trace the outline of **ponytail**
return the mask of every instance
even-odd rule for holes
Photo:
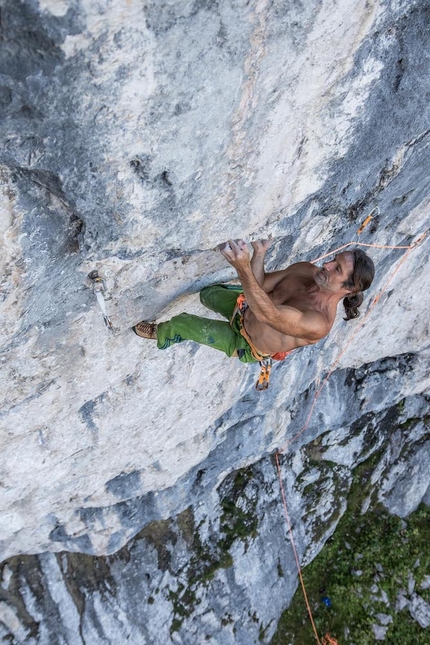
[[[356,318],[361,314],[358,309],[361,305],[363,301],[364,297],[361,291],[355,294],[351,294],[350,296],[344,298],[343,301],[346,316],[345,316],[344,320],[348,320]]]
[[[373,280],[375,271],[374,263],[368,255],[359,249],[353,250],[354,260],[354,269],[349,279],[344,283],[344,287],[351,289],[352,293],[344,298],[343,301],[346,316],[344,320],[350,320],[358,317],[360,313],[358,308],[360,307],[363,301],[363,291],[369,288]]]

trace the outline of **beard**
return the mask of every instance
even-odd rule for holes
[[[324,268],[320,268],[316,273],[314,276],[315,283],[319,286],[323,286],[327,284],[328,280],[328,273]]]

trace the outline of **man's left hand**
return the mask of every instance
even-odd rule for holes
[[[271,245],[273,241],[272,238],[268,238],[270,239],[267,239],[252,241],[251,244],[254,250],[254,255],[265,255],[266,252]]]
[[[231,265],[237,269],[243,268],[250,265],[250,254],[247,245],[244,240],[239,239],[235,241],[231,240],[219,247],[221,253]]]

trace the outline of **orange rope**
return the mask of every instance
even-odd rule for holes
[[[334,254],[335,253],[352,245],[362,246],[374,248],[391,249],[409,249],[414,248],[426,237],[426,233],[424,233],[411,245],[384,245],[364,243],[354,242],[350,242],[343,245],[320,257],[311,261],[314,263],[319,261]]]
[[[395,269],[383,287],[379,294],[375,296],[368,310],[359,325],[351,336],[346,344],[331,366],[326,376],[321,384],[318,383],[312,404],[304,425],[300,430],[285,446],[280,448],[275,456],[283,504],[291,543],[297,567],[299,577],[307,609],[317,643],[319,645],[338,645],[337,641],[328,633],[320,640],[316,628],[306,591],[298,555],[293,536],[292,528],[287,508],[286,497],[281,474],[279,459],[279,455],[283,453],[285,449],[307,429],[315,407],[318,398],[324,386],[335,369],[342,357],[365,323],[371,312],[386,290],[396,274],[404,263],[413,249],[426,238],[426,232],[419,236],[415,242],[410,245],[404,246],[391,246],[371,244],[357,243],[352,242],[344,245],[327,254],[322,256],[313,262],[320,260],[353,244],[367,247],[393,249],[406,249],[406,251]]]
[[[278,472],[285,515],[287,523],[294,555],[297,567],[299,577],[307,609],[317,643],[321,645],[316,628],[307,595],[301,570],[300,562],[294,540],[292,536],[292,528],[288,512],[285,493],[282,481],[279,460],[279,453],[276,453],[275,457]]]

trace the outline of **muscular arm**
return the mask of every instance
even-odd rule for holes
[[[265,274],[265,280],[264,278],[263,288],[266,293],[270,293],[276,286],[288,273],[288,269],[283,269],[285,270],[281,270]]]
[[[272,240],[270,239],[263,240],[258,240],[251,243],[253,250],[253,255],[251,261],[251,268],[254,276],[260,287],[265,288],[264,285],[266,276],[264,268],[264,262],[267,249],[271,246]]]
[[[231,240],[220,248],[221,252],[230,264],[235,267],[242,284],[247,302],[251,310],[259,322],[264,323],[283,334],[313,341],[318,340],[327,334],[328,328],[327,321],[321,313],[314,311],[303,312],[293,307],[284,305],[275,306],[265,290],[261,287],[252,270],[247,246],[241,239],[236,242]],[[276,281],[283,278],[278,275]],[[282,275],[285,272],[275,272]]]
[[[254,252],[250,263],[253,274],[259,286],[263,288],[266,293],[272,292],[278,283],[284,279],[288,275],[296,271],[295,266],[306,264],[310,265],[310,263],[297,263],[291,266],[286,269],[269,273],[266,273],[264,269],[264,262],[267,249],[272,245],[272,239],[265,239],[251,242]],[[247,248],[245,243],[241,240],[239,242],[242,250]],[[226,259],[229,258],[225,255]]]
[[[252,272],[251,267],[242,266],[236,268],[243,287],[246,300],[251,310],[259,321],[286,335],[288,335],[309,340],[318,340],[324,336],[327,332],[327,324],[323,316],[318,312],[303,312],[293,307],[283,305],[276,307],[266,292],[259,285]]]
[[[251,261],[250,265],[254,276],[259,286],[263,288],[266,274],[265,275],[264,264],[265,253],[258,253],[254,251]]]
[[[254,276],[260,287],[262,287],[266,293],[270,293],[280,281],[284,278],[288,271],[288,269],[269,273],[266,273],[264,269],[264,264],[266,252],[272,243],[272,239],[267,239],[250,242],[254,250],[251,262],[251,268]]]

